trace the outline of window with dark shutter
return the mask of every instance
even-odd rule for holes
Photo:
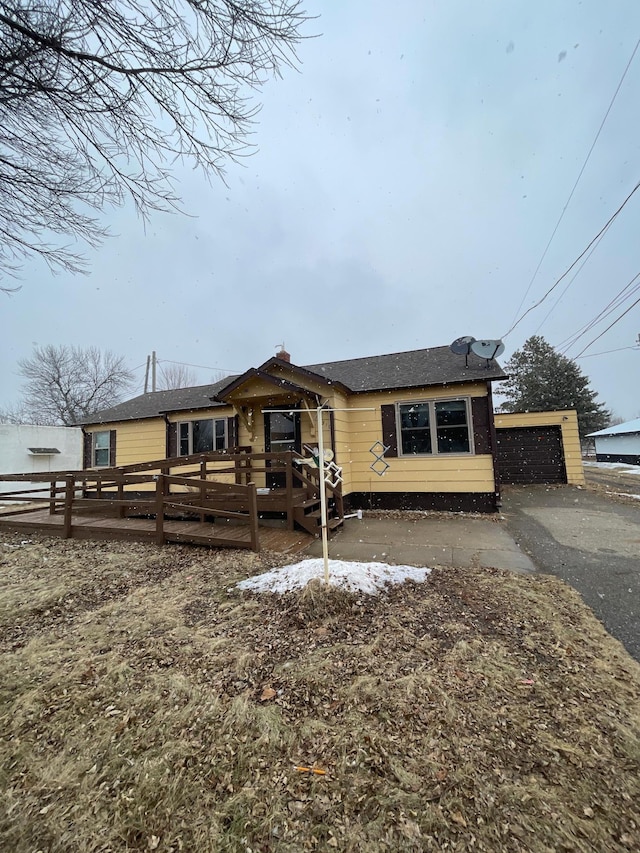
[[[386,453],[386,457],[398,457],[398,446],[396,424],[396,408],[395,404],[381,405],[382,429],[382,440],[385,446],[389,448]]]
[[[228,445],[228,437],[227,433],[229,418],[217,418],[215,419],[201,419],[177,423],[176,455],[183,456],[214,451],[224,451]]]
[[[111,431],[105,430],[92,433],[93,442],[92,447],[92,467],[110,467]]]
[[[472,449],[470,425],[471,421],[468,398],[418,401],[397,404],[400,430],[400,452],[402,456],[460,454],[470,454]]]
[[[175,423],[168,423],[167,427],[166,450],[167,458],[177,457],[178,455],[177,439],[178,425]]]
[[[472,397],[471,403],[474,443],[476,454],[489,454],[492,452],[491,435],[491,418],[488,397],[485,396],[481,397]]]

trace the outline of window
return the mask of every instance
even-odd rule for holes
[[[92,467],[109,467],[110,463],[110,431],[102,431],[93,433],[93,452]]]
[[[178,454],[182,456],[213,451],[225,450],[227,446],[227,418],[186,421],[178,424]]]
[[[471,453],[468,407],[467,399],[437,401],[407,403],[398,405],[402,455],[447,454]]]

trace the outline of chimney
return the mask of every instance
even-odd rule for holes
[[[290,354],[286,351],[284,347],[284,343],[280,345],[280,350],[276,353],[276,357],[285,362],[290,363],[291,359]]]

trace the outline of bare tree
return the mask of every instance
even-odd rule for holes
[[[30,358],[19,361],[19,371],[25,379],[23,399],[17,411],[22,422],[49,424],[75,425],[99,411],[115,405],[124,393],[129,390],[133,381],[133,375],[126,367],[122,358],[109,351],[102,352],[96,347],[85,348],[47,345],[35,348]]]
[[[297,0],[116,0],[106,3],[95,0],[0,0],[0,268],[15,275],[22,261],[36,252],[52,266],[78,272],[85,267],[75,245],[80,241],[96,246],[106,233],[94,212],[130,198],[144,217],[153,209],[173,209],[179,203],[171,183],[171,165],[177,160],[189,160],[208,173],[222,175],[225,160],[247,154],[247,136],[258,109],[248,95],[285,66],[296,64],[295,48],[305,16]],[[70,245],[60,245],[61,235]]]
[[[186,365],[172,363],[161,366],[158,386],[158,390],[169,390],[190,387],[197,384],[197,378],[195,372]]]
[[[39,420],[34,420],[32,415],[27,412],[22,404],[15,406],[0,408],[0,424],[26,424],[24,423],[39,424],[43,422]]]

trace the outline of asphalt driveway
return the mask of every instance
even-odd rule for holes
[[[640,505],[621,503],[595,492],[566,486],[524,486],[504,488],[503,511],[508,529],[521,548],[529,554],[538,569],[563,579],[576,589],[613,636],[620,640],[633,657],[640,662]]]

